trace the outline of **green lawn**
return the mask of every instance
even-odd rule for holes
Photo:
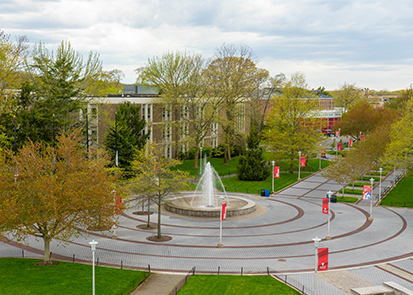
[[[224,185],[227,192],[238,192],[256,194],[260,194],[262,189],[267,189],[271,191],[272,187],[272,176],[268,177],[265,181],[243,181],[239,180],[237,176],[232,177],[224,178],[220,179]],[[274,190],[278,191],[296,182],[298,177],[298,174],[280,173],[280,178],[274,178]],[[304,178],[310,175],[309,173],[302,173],[300,178]]]
[[[284,284],[270,276],[242,276],[220,275],[195,275],[190,277],[186,284],[179,290],[178,295],[208,295],[212,294],[217,295],[247,295],[251,294],[262,295],[291,295],[300,294],[299,292]]]
[[[358,201],[358,198],[356,197],[341,196],[337,196],[337,202],[355,203]]]
[[[381,202],[381,205],[385,206],[404,207],[413,208],[413,168],[397,183],[396,187],[391,190]]]
[[[352,194],[359,195],[363,195],[363,190],[361,189],[349,189],[345,188],[344,191],[345,194]],[[340,192],[342,191],[341,189]]]
[[[12,258],[0,258],[0,294],[4,295],[27,294],[39,294],[46,295],[63,294],[80,295],[92,293],[92,266],[66,262],[61,262],[57,265],[51,266],[37,266],[36,262],[42,260],[36,259]],[[96,294],[129,294],[150,274],[147,272],[110,268],[106,267],[95,267],[95,282]]]
[[[222,158],[207,158],[207,162],[210,162],[211,164],[220,176],[226,175],[235,174],[237,173],[238,157],[233,157],[231,161],[228,161],[228,163],[224,164],[224,159]],[[198,162],[198,168],[193,168],[194,164],[194,160],[185,160],[182,164],[175,166],[175,169],[178,169],[183,171],[187,171],[194,177],[199,177],[199,159]]]

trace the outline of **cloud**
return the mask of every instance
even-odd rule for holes
[[[27,35],[33,43],[41,41],[53,49],[62,40],[70,41],[75,49],[85,54],[90,50],[99,52],[106,66],[124,70],[127,76],[125,81],[134,83],[135,77],[133,69],[143,65],[148,57],[161,54],[166,51],[192,51],[212,58],[214,49],[225,43],[245,44],[251,47],[260,60],[260,66],[269,69],[273,75],[283,72],[290,73],[297,71],[305,72],[308,79],[316,84],[336,87],[346,81],[351,81],[374,85],[374,88],[387,87],[406,88],[411,82],[406,74],[413,64],[411,59],[413,27],[413,4],[408,0],[383,1],[360,0],[294,0],[290,1],[268,0],[256,0],[253,4],[247,0],[208,0],[204,1],[184,0],[179,1],[159,0],[122,0],[118,1],[100,0],[81,1],[76,0],[45,1],[41,0],[3,0],[0,15],[0,28],[13,35]]]

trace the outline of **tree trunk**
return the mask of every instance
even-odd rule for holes
[[[290,160],[289,173],[292,174],[294,173],[293,165],[293,161],[295,160],[291,159]]]
[[[161,198],[159,195],[158,200],[158,219],[157,232],[158,230],[157,234],[157,238],[160,239],[161,237]]]
[[[147,227],[150,227],[150,196],[148,196],[148,216]]]
[[[45,264],[49,264],[50,262],[50,238],[45,236],[43,236],[44,244],[44,262]]]
[[[194,162],[194,167],[192,168],[198,168],[198,164],[199,150],[198,145],[195,145],[196,151],[195,149]]]

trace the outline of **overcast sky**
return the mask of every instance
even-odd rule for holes
[[[311,88],[323,86],[330,90],[337,89],[346,82],[362,88],[395,90],[408,88],[413,81],[413,1],[409,0],[333,0],[329,1],[315,0],[236,0],[182,0],[178,1],[156,0],[93,0],[87,1],[65,0],[0,0],[0,28],[12,36],[27,35],[31,43],[44,42],[48,48],[53,49],[63,40],[70,41],[74,49],[85,54],[91,51],[100,53],[105,70],[120,69],[125,73],[124,83],[133,83],[136,79],[135,69],[144,65],[148,58],[169,51],[184,51],[200,53],[207,58],[213,57],[214,50],[224,43],[248,45],[254,52],[258,60],[258,66],[269,70],[272,76],[283,72],[287,77],[296,72],[304,73]]]

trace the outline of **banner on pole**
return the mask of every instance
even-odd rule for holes
[[[365,137],[364,139],[364,134],[361,134],[360,137],[361,141],[364,141]]]
[[[349,147],[352,147],[353,145],[353,139],[350,139],[349,142]]]
[[[301,167],[305,167],[306,161],[305,156],[301,156],[300,159],[300,165]]]
[[[321,152],[321,157],[324,158],[326,157],[326,149],[322,149]]]
[[[278,166],[274,166],[274,178],[279,178],[280,176],[280,167]]]
[[[340,136],[340,132],[338,131],[335,132],[336,137],[339,137]]]
[[[370,199],[371,197],[371,186],[369,185],[363,185],[363,199]]]
[[[338,151],[342,151],[342,143],[338,142],[340,143],[337,143],[337,149]]]
[[[324,214],[328,214],[329,212],[329,198],[325,197],[323,197],[322,206],[322,213]]]
[[[327,271],[328,269],[328,248],[319,248],[318,251],[318,271]]]
[[[117,197],[115,198],[116,206],[116,212],[117,214],[121,214],[122,212],[122,199],[121,197]]]
[[[221,218],[222,222],[224,220],[226,220],[226,209],[227,205],[228,204],[224,203],[222,205],[222,214]]]

